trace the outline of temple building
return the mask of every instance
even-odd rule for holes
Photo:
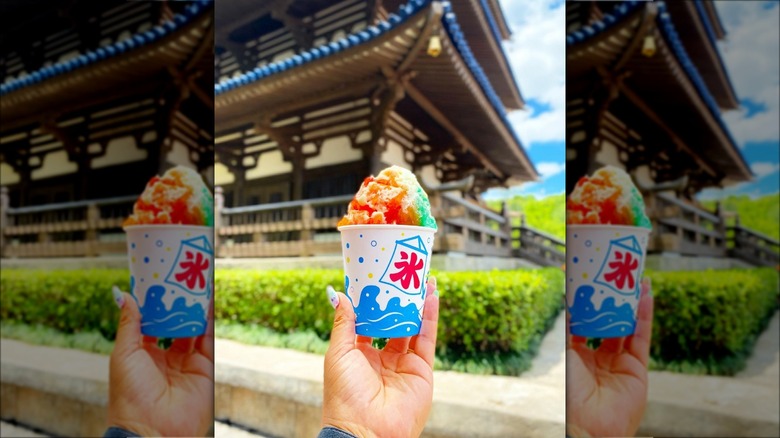
[[[96,255],[124,251],[124,239],[120,224],[150,177],[180,163],[197,169],[209,180],[213,179],[213,3],[206,1],[191,2],[59,1],[32,2],[13,0],[0,3],[0,26],[3,42],[0,63],[0,179],[2,202],[0,239],[3,257]]]
[[[415,0],[405,4],[392,0],[345,0],[337,2],[290,0],[277,0],[259,3],[231,2],[216,10],[215,118],[217,159],[215,181],[224,195],[219,253],[223,256],[290,256],[339,252],[336,223],[363,179],[389,165],[401,165],[415,172],[429,193],[439,225],[436,250],[505,257],[511,255],[509,221],[499,212],[492,211],[479,202],[479,194],[488,188],[535,180],[538,175],[506,117],[507,111],[522,108],[524,103],[500,43],[511,35],[497,0],[447,2]]]
[[[629,1],[625,2],[567,2],[567,192],[571,191],[578,178],[608,164],[619,166],[629,172],[644,195],[648,213],[654,226],[649,245],[649,252],[720,257],[737,254],[729,250],[727,227],[722,215],[702,209],[695,201],[694,195],[706,187],[723,187],[751,179],[753,175],[722,118],[721,111],[738,108],[739,104],[716,44],[726,34],[712,1],[660,2]],[[775,257],[763,253],[772,244],[755,235],[745,239],[744,245],[757,245],[750,263],[772,264]],[[744,230],[733,230],[738,235]]]

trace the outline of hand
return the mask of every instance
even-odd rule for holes
[[[428,291],[424,306],[424,315],[419,335],[409,338],[391,338],[382,351],[372,347],[372,337],[356,336],[355,327],[356,316],[348,298],[342,293],[335,293],[338,298],[334,323],[329,348],[325,357],[324,379],[323,426],[332,426],[360,437],[418,437],[422,432],[432,404],[433,388],[433,368],[439,306],[435,278],[431,277],[426,287]]]
[[[213,424],[214,348],[213,300],[210,307],[206,334],[196,338],[176,338],[168,350],[157,347],[157,338],[142,335],[140,331],[141,317],[136,301],[128,293],[122,293],[115,299],[121,308],[121,316],[114,348],[110,360],[108,419],[109,426],[116,426],[143,436],[204,436]]]
[[[623,338],[605,338],[596,350],[589,349],[583,337],[567,335],[566,371],[567,435],[577,437],[585,435],[599,437],[634,436],[641,422],[647,402],[648,375],[647,370],[652,329],[653,299],[650,293],[649,279],[642,282],[636,329],[633,335]]]

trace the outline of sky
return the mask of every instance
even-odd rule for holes
[[[716,7],[727,33],[726,39],[717,44],[741,105],[741,109],[724,112],[723,118],[746,161],[755,175],[753,181],[734,185],[724,189],[707,189],[699,194],[699,199],[715,199],[734,194],[746,194],[753,197],[780,192],[780,135],[778,125],[780,118],[780,56],[780,7],[776,1],[716,1]],[[490,200],[524,193],[541,197],[565,192],[565,3],[561,0],[499,0],[512,32],[511,40],[503,44],[521,93],[527,104],[526,109],[510,113],[509,119],[540,175],[540,181],[528,183],[506,189],[491,189],[484,196]]]

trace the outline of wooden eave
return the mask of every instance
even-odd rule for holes
[[[486,0],[495,18],[500,30],[502,39],[506,40],[511,37],[511,30],[506,20],[506,16],[505,16],[498,0]]]
[[[726,37],[726,32],[724,27],[720,19],[713,2],[709,1],[707,2],[702,2],[702,6],[703,6],[706,12],[713,27],[717,39],[720,40]]]
[[[419,54],[410,53],[426,22],[425,17],[432,6],[428,6],[402,24],[374,40],[239,87],[217,94],[215,102],[215,117],[217,130],[223,132],[257,122],[262,118],[312,106],[317,102],[346,97],[363,97],[387,81],[387,72],[393,72],[411,55],[416,56],[408,69],[415,73],[406,94],[419,97],[415,102],[425,107],[420,101],[432,104],[435,108],[427,107],[451,122],[453,128],[467,137],[466,143],[475,147],[471,152],[484,160],[487,167],[498,169],[501,179],[513,178],[522,181],[535,180],[538,176],[530,161],[482,90],[443,29],[437,27],[442,43],[442,52],[436,59],[426,54],[427,44],[421,44]],[[399,42],[398,37],[414,35],[414,41]],[[457,133],[450,132],[457,139]]]
[[[415,59],[412,68],[418,73],[411,81],[414,87],[424,93],[425,97],[455,125],[482,153],[504,173],[503,178],[512,178],[512,182],[533,181],[539,177],[530,160],[505,123],[486,97],[484,92],[452,43],[448,38],[442,38],[442,52],[438,57],[422,56]]]
[[[628,54],[622,71],[629,73],[621,86],[629,90],[629,94],[635,94],[679,136],[696,156],[733,181],[746,181],[751,179],[752,174],[729,134],[712,113],[672,51],[653,21],[651,31],[658,47],[653,57],[646,57],[641,54],[641,47],[636,47],[633,53]],[[608,71],[624,56],[624,52],[639,30],[643,8],[639,8],[623,20],[591,38],[569,47],[567,51],[567,83],[573,84],[590,75],[600,67]]]
[[[452,2],[452,7],[457,16],[458,22],[468,41],[470,47],[503,104],[506,108],[511,110],[524,108],[525,104],[506,56],[500,42],[495,38],[485,11],[482,6],[480,0],[460,0]],[[503,16],[493,13],[494,21],[498,23],[503,23]],[[499,31],[502,25],[498,24]]]
[[[510,110],[524,108],[525,103],[511,69],[500,42],[496,38],[491,29],[490,24],[480,0],[454,0],[449,3],[457,16],[458,23],[468,42],[473,53],[505,107]],[[502,39],[508,39],[511,35],[499,7],[497,14],[491,3],[495,0],[486,0]],[[383,3],[388,10],[395,10],[406,0],[385,0]]]
[[[415,42],[425,23],[427,8],[399,26],[368,43],[350,47],[340,52],[327,56],[216,95],[215,103],[215,120],[218,131],[228,130],[235,127],[256,122],[265,116],[275,115],[310,106],[317,102],[340,97],[363,96],[386,81],[383,71],[394,71],[408,55],[414,41],[409,41],[407,32],[412,33]]]
[[[724,109],[735,109],[739,107],[739,103],[717,48],[711,40],[694,2],[685,1],[681,2],[667,2],[671,18],[689,56],[697,66],[702,77],[719,106]],[[710,15],[709,21],[717,38],[717,17],[714,21]],[[712,5],[708,2],[700,2],[704,5],[710,5],[709,11],[712,12]]]
[[[54,112],[69,112],[94,106],[126,96],[162,91],[162,87],[171,82],[169,68],[176,66],[184,67],[201,45],[203,38],[209,36],[207,30],[213,20],[210,13],[200,15],[174,32],[158,40],[120,54],[50,78],[5,94],[0,99],[0,123],[4,132],[37,122],[43,117],[54,115]],[[199,31],[200,37],[194,39]]]

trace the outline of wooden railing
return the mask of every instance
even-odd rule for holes
[[[131,196],[71,202],[16,208],[9,207],[7,188],[3,187],[0,191],[0,256],[5,257],[59,257],[94,256],[126,252],[126,243],[121,226],[123,221],[131,212],[136,196]]]
[[[646,198],[648,204],[647,208],[653,225],[653,229],[648,246],[648,252],[670,252],[685,255],[720,257],[727,257],[726,227],[724,219],[669,195],[660,193],[653,196],[649,195]]]
[[[731,243],[730,254],[734,257],[742,259],[754,265],[776,267],[780,266],[780,241],[774,239],[770,237],[752,230],[743,227],[737,224],[728,228],[730,236],[729,239]]]
[[[346,212],[347,205],[351,199],[351,195],[229,208],[222,208],[223,200],[221,188],[217,187],[215,200],[216,210],[217,257],[260,257],[307,256],[340,252],[340,237],[336,229],[337,222]]]
[[[565,241],[557,237],[527,226],[522,216],[520,226],[512,227],[513,233],[513,237],[516,243],[515,251],[518,256],[524,258],[542,266],[553,266],[560,267],[564,265],[566,260],[565,245]]]
[[[511,228],[508,218],[494,211],[450,194],[437,192],[430,195],[433,213],[437,220],[439,228],[435,241],[434,250],[438,252],[458,252],[473,255],[507,257],[512,256],[511,237]]]

